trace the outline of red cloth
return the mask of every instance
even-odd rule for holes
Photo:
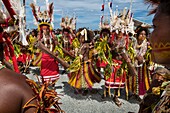
[[[107,66],[106,65],[109,63],[99,60],[99,58],[96,63],[96,66],[99,67],[103,68]]]
[[[106,81],[105,79],[105,87],[110,88],[124,88],[125,86],[125,78],[126,74],[124,71],[122,75],[117,76],[116,73],[121,66],[122,62],[122,61],[117,60],[113,59],[113,62],[118,63],[118,65],[113,67],[113,71],[110,77],[110,79],[109,77]]]
[[[27,53],[22,53],[22,55],[21,53],[17,59],[17,61],[24,63],[26,63],[27,60],[30,60],[31,56],[26,54]]]
[[[3,37],[5,38],[5,41],[2,40],[4,44],[5,42],[6,44],[4,48],[5,59],[8,61],[10,60],[10,57],[13,62],[13,65],[15,72],[19,73],[19,69],[17,64],[17,60],[15,55],[14,52],[14,48],[9,37],[7,33],[3,33]]]
[[[9,52],[12,59],[15,72],[19,73],[19,69],[17,64],[17,60],[16,57],[14,53],[14,48],[9,38],[6,38],[6,42],[8,46]]]
[[[108,63],[103,61],[100,63],[100,67],[105,68],[106,67]]]
[[[55,80],[59,78],[58,73],[59,75],[59,71],[58,62],[57,62],[47,54],[46,53],[42,53],[42,57],[41,61],[42,59],[41,64],[41,72],[40,73],[44,81],[47,81],[51,79],[51,80]]]
[[[70,36],[69,40],[70,42],[70,44],[71,46],[74,39],[72,35],[70,33],[69,38]]]
[[[111,36],[110,42],[108,43],[112,44],[114,40],[115,36],[115,33],[112,33]]]

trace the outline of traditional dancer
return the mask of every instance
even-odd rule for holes
[[[147,65],[149,65],[148,63],[149,61],[146,62],[146,56],[148,55],[146,55],[148,48],[149,41],[148,43],[147,38],[149,33],[147,28],[145,27],[139,26],[136,31],[137,43],[135,50],[135,60],[134,64],[137,70],[138,74],[138,76],[133,76],[133,81],[131,85],[132,85],[132,94],[133,92],[132,96],[135,96],[139,101],[141,100],[139,96],[142,95],[144,95],[145,91],[149,89],[150,85],[151,78],[150,75],[150,70],[149,70]]]
[[[107,66],[112,67],[108,70],[105,70],[105,74],[106,74],[110,73],[110,77],[105,75],[105,91],[103,97],[111,96],[110,89],[114,89],[114,95],[113,99],[115,103],[119,106],[121,105],[121,103],[118,98],[120,95],[120,89],[125,88],[126,80],[126,75],[128,72],[128,68],[131,70],[135,71],[128,56],[127,52],[129,44],[129,39],[128,32],[134,32],[133,29],[134,23],[132,20],[132,19],[126,11],[126,9],[124,9],[122,14],[119,14],[122,16],[118,16],[118,12],[113,15],[111,10],[111,13],[112,17],[110,21],[111,22],[110,24],[112,32],[111,33],[112,35],[107,38],[109,46],[109,48],[111,48],[106,50],[108,51],[107,56],[109,62],[106,62],[106,68]],[[111,53],[111,55],[108,54],[110,51]],[[131,28],[130,26],[131,24]],[[126,89],[127,90],[127,86]],[[125,91],[127,92],[129,91]]]
[[[79,92],[82,91],[82,94],[85,95],[87,94],[88,90],[88,89],[92,89],[94,83],[99,83],[101,81],[101,77],[99,73],[96,70],[93,65],[93,61],[89,58],[90,45],[89,44],[91,43],[89,43],[92,36],[90,35],[90,31],[85,28],[80,33],[78,37],[80,44],[80,46],[78,50],[77,56],[73,62],[68,69],[69,72],[70,70],[70,78],[68,83],[73,87],[76,89],[77,93],[81,93]]]
[[[60,25],[62,28],[62,40],[61,38],[62,42],[61,40],[62,44],[62,47],[69,51],[70,50],[72,49],[71,45],[72,47],[72,41],[74,40],[75,36],[74,32],[75,30],[76,25],[75,27],[76,22],[75,24],[76,20],[76,18],[69,18],[67,15],[65,18],[63,17]]]
[[[14,52],[14,47],[11,41],[10,36],[8,33],[3,31],[3,28],[0,29],[1,31],[0,32],[1,40],[4,44],[5,59],[3,59],[4,63],[6,62],[7,65],[9,66],[6,66],[10,68],[15,70],[15,72],[19,72],[18,73],[20,72],[18,67],[17,60],[17,59]],[[13,63],[12,62],[13,66],[11,66],[14,68],[11,68],[12,67],[8,65],[10,63],[7,63],[8,62],[11,60]]]
[[[42,42],[46,48],[48,48],[51,52],[54,51],[55,47],[55,37],[52,31],[52,26],[51,26],[53,10],[53,3],[49,4],[49,11],[40,12],[40,10],[37,14],[35,7],[33,3],[31,5],[34,16],[37,21],[38,22],[39,22],[38,26],[39,34],[38,36],[38,40]],[[56,61],[49,55],[44,52],[42,52],[41,63],[41,69],[40,74],[42,78],[43,83],[48,82],[53,82],[59,79],[59,71],[58,62]]]

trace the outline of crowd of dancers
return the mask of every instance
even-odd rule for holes
[[[35,9],[35,6],[32,2],[31,7],[38,26],[37,29],[29,30],[25,40],[28,44],[24,45],[22,41],[18,37],[18,30],[10,33],[3,31],[3,27],[1,25],[0,31],[2,35],[1,43],[3,43],[4,53],[4,59],[1,60],[5,66],[18,73],[25,74],[29,74],[29,66],[35,66],[40,68],[40,75],[42,79],[42,83],[52,82],[54,87],[55,83],[60,77],[61,73],[59,71],[59,63],[64,69],[64,73],[68,75],[68,84],[75,89],[75,94],[87,95],[88,91],[93,91],[93,85],[101,82],[102,78],[105,82],[103,92],[102,99],[109,97],[114,101],[116,105],[120,107],[122,103],[119,99],[121,89],[125,89],[125,95],[127,100],[132,97],[134,97],[141,102],[141,113],[144,108],[150,107],[149,109],[153,110],[147,98],[151,98],[154,102],[158,101],[166,85],[162,87],[161,86],[169,81],[169,70],[164,66],[154,62],[152,56],[151,57],[152,46],[149,41],[150,37],[149,27],[144,24],[137,26],[133,26],[134,24],[133,20],[125,9],[121,13],[113,15],[110,21],[106,20],[100,22],[100,30],[91,30],[85,27],[76,29],[76,18],[66,16],[61,19],[60,29],[53,29],[51,22],[52,22],[53,9],[53,4],[49,4],[49,10],[43,12]],[[145,96],[142,101],[141,96]],[[114,88],[113,92],[110,91]]]

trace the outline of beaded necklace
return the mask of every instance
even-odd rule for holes
[[[46,48],[47,47],[48,47],[46,35],[44,33],[43,36],[43,40]],[[50,48],[49,48],[51,52],[53,49],[52,38],[50,34],[50,39],[49,40],[50,44]]]

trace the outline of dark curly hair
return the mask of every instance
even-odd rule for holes
[[[63,28],[62,32],[66,32],[70,33],[70,29],[68,28]]]
[[[110,30],[105,28],[106,29],[102,29],[100,32],[100,36],[103,32],[105,32],[110,35]]]
[[[149,33],[149,32],[148,28],[140,26],[138,26],[135,31],[136,31],[137,34],[136,35],[137,39],[138,38],[141,32],[144,31],[146,32],[146,37],[148,37]]]
[[[4,31],[1,25],[0,27],[0,33],[2,33]]]
[[[94,32],[93,31],[88,29],[84,27],[85,28],[79,28],[77,31],[78,34],[77,35],[78,40],[80,37],[80,32],[84,29],[88,30],[87,31],[87,41],[84,41],[88,43],[91,42],[94,37]]]

